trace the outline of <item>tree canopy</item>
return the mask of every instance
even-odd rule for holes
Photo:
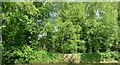
[[[120,46],[118,42],[119,41],[118,32],[118,21],[120,17],[118,17],[118,3],[110,2],[112,3],[94,2],[74,2],[76,3],[68,2],[64,2],[60,3],[54,2],[53,3],[49,2],[3,2],[2,5],[2,31],[3,59],[3,63],[14,63],[20,61],[24,63],[24,62],[28,63],[30,59],[35,59],[32,55],[34,51],[38,51],[42,50],[50,52],[63,53],[63,54],[68,53],[93,53],[98,52],[96,53],[103,52],[109,52],[114,51],[118,52],[120,48]]]

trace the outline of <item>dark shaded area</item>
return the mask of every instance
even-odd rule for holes
[[[98,53],[92,53],[86,54],[87,53],[81,55],[81,59],[83,63],[86,62],[90,62],[91,63],[96,62],[100,62],[101,60],[101,55]]]
[[[78,64],[72,63],[67,64],[70,65],[119,65],[119,63],[82,63]]]

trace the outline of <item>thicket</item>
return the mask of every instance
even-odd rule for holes
[[[113,52],[114,59],[117,56],[117,60],[118,60],[120,56],[117,55],[118,53],[120,51],[120,47],[118,33],[119,29],[118,24],[118,20],[120,17],[118,17],[118,12],[119,8],[118,7],[118,3],[112,3],[114,2],[108,3],[104,3],[96,2],[86,3],[82,2],[74,3],[68,2],[67,4],[66,2],[60,3],[40,2],[2,2],[2,46],[2,59],[3,63],[23,63],[40,62],[46,62],[47,59],[50,62],[56,61],[57,62],[55,59],[59,60],[57,61],[59,62],[63,62],[62,56],[58,54],[70,54],[81,53],[85,54],[98,53],[104,54],[105,53]]]

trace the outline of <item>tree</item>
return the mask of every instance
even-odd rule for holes
[[[2,25],[2,34],[3,32],[2,36],[3,52],[3,63],[6,62],[4,63],[9,63],[13,62],[11,63],[15,62],[15,60],[20,58],[19,56],[13,57],[17,54],[14,54],[12,55],[13,52],[18,51],[18,49],[21,49],[24,45],[28,46],[26,45],[30,46],[37,42],[36,40],[37,30],[36,26],[34,24],[35,19],[37,18],[39,14],[38,13],[39,11],[32,2],[17,3],[13,2],[9,3],[10,2],[3,2],[2,5],[2,20],[3,18]],[[9,60],[10,59],[12,60]]]

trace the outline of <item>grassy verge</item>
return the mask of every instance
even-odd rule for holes
[[[7,51],[9,52],[3,54],[2,59],[3,63],[6,63],[4,64],[9,63],[93,63],[98,62],[96,63],[103,62],[120,62],[120,53],[116,52],[112,52],[98,53],[85,53],[69,54],[62,54],[54,52],[49,52],[42,50],[36,51],[38,50],[34,50],[29,47],[24,46],[19,48],[21,48],[21,50],[17,49],[15,49],[15,50],[12,54],[11,51]]]
[[[35,53],[34,51],[33,59],[28,61],[30,62],[28,63],[107,63],[105,62],[109,63],[118,62],[120,61],[119,57],[120,59],[120,53],[116,52],[112,52],[100,53],[85,53],[71,54],[63,54],[51,52],[41,51],[40,52],[36,51]]]

